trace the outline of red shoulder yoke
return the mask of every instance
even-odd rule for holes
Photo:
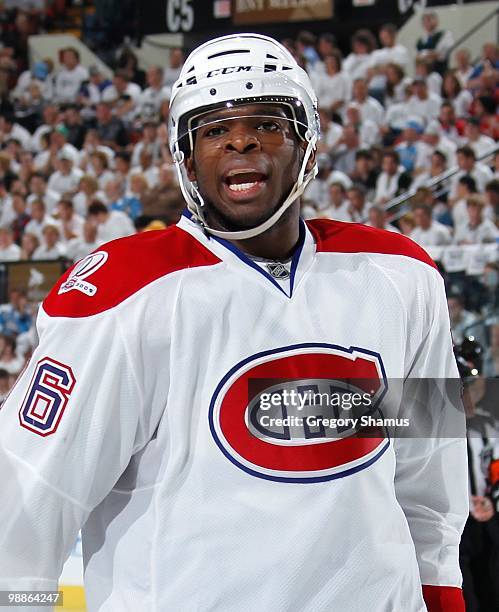
[[[116,306],[141,289],[159,278],[182,269],[214,265],[222,261],[187,232],[175,226],[164,230],[144,232],[128,237],[115,240],[103,245],[97,252],[107,253],[107,260],[104,255],[88,260],[88,264],[77,263],[60,278],[43,303],[43,307],[49,316],[56,316],[78,318],[97,314]],[[74,282],[80,282],[84,290],[74,288]]]
[[[306,222],[313,235],[317,245],[318,252],[363,253],[374,253],[403,255],[423,262],[436,269],[436,265],[426,251],[407,237],[396,233],[369,227],[364,225],[323,219],[315,219]]]

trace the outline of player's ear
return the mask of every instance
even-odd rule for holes
[[[310,172],[314,166],[316,162],[316,150],[313,150],[310,155],[306,165],[306,173]],[[304,156],[306,151],[307,145],[304,141],[301,145],[303,151],[302,160]]]
[[[186,159],[185,164],[188,179],[192,182],[192,181],[196,181],[197,178],[194,166],[194,161],[192,156],[191,156]]]

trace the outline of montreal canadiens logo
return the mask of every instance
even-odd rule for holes
[[[90,283],[85,281],[86,278],[93,274],[105,264],[108,258],[108,253],[104,251],[98,251],[87,256],[80,261],[71,272],[67,280],[63,283],[59,289],[58,294],[63,294],[73,290],[77,290],[92,298],[97,292],[97,287]]]
[[[209,415],[211,433],[221,452],[238,468],[254,476],[274,481],[303,483],[325,481],[348,476],[368,467],[380,458],[389,446],[389,439],[384,431],[375,428],[369,435],[359,435],[359,431],[348,425],[349,419],[331,418],[352,415],[351,404],[346,410],[335,405],[327,406],[306,399],[310,397],[345,398],[345,391],[355,389],[356,394],[348,393],[349,397],[370,397],[368,405],[356,408],[356,414],[374,414],[387,390],[386,374],[379,354],[360,348],[318,343],[308,343],[268,351],[251,356],[238,364],[223,377],[211,400]],[[299,398],[288,404],[269,401],[275,398]],[[343,423],[332,428],[322,424]]]

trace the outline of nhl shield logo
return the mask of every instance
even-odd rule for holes
[[[345,477],[368,467],[378,460],[390,445],[386,431],[376,430],[372,435],[364,436],[348,425],[348,419],[323,419],[329,409],[329,416],[340,416],[347,413],[334,406],[328,409],[310,402],[282,405],[266,401],[273,397],[306,397],[306,393],[334,393],[345,398],[346,380],[364,381],[368,386],[364,389],[356,389],[359,393],[370,397],[368,412],[376,411],[387,390],[387,382],[384,368],[380,355],[364,349],[317,343],[296,345],[264,352],[249,357],[232,368],[221,380],[211,400],[209,418],[211,433],[219,449],[235,466],[253,476],[274,481],[302,483],[325,481]],[[344,421],[346,425],[336,426],[332,429],[321,424]]]

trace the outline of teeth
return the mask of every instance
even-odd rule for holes
[[[258,184],[258,182],[249,182],[251,183],[234,184],[230,184],[229,187],[230,190],[239,192],[251,189],[252,188]]]

